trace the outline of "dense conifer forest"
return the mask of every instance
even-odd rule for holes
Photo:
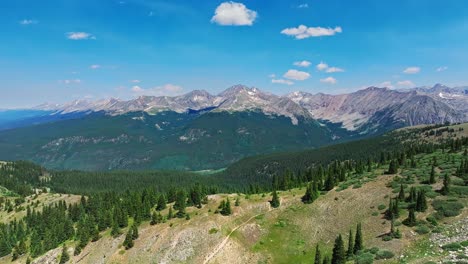
[[[304,194],[301,199],[304,204],[313,203],[317,198],[352,176],[372,171],[379,166],[388,166],[387,173],[393,174],[401,167],[410,167],[415,166],[414,156],[418,154],[429,154],[439,150],[447,153],[464,151],[464,157],[457,168],[456,175],[468,183],[468,158],[466,154],[468,138],[449,138],[437,141],[422,141],[418,135],[436,133],[439,127],[433,126],[410,131],[398,131],[377,138],[342,144],[304,152],[279,154],[246,159],[233,165],[223,172],[215,174],[201,174],[182,172],[165,172],[161,171],[133,172],[124,171],[106,172],[50,171],[31,163],[22,161],[5,163],[0,164],[0,184],[12,192],[10,196],[16,196],[15,200],[1,198],[0,207],[4,210],[26,210],[26,217],[7,223],[0,223],[0,257],[12,253],[14,258],[27,253],[32,259],[60,245],[65,241],[72,240],[79,241],[74,254],[79,254],[89,242],[99,240],[101,231],[110,229],[113,236],[121,235],[122,229],[131,225],[125,240],[125,248],[132,248],[134,239],[138,238],[138,225],[145,220],[154,225],[169,221],[173,218],[191,218],[186,211],[187,207],[201,208],[207,202],[207,195],[223,192],[255,194],[273,191],[271,207],[280,207],[277,191],[285,191],[293,188],[304,187]],[[409,208],[409,217],[402,222],[406,225],[411,226],[416,224],[414,214],[427,210],[426,193],[422,190],[411,189],[407,195],[401,182],[396,187],[401,191],[396,198],[390,199],[386,217],[392,221],[399,217],[399,202],[415,203]],[[21,204],[26,196],[36,193],[47,191],[78,194],[82,195],[80,203],[68,204],[61,202],[36,210],[37,204],[33,201],[25,208],[19,208],[15,204]],[[346,256],[343,239],[340,235],[336,238],[331,263],[343,263]],[[227,216],[231,214],[231,202],[229,198],[220,204],[219,213]],[[360,226],[358,226],[354,244],[354,252],[362,247]],[[452,191],[450,177],[446,176],[441,193],[445,195]],[[173,203],[167,215],[160,214],[168,203]],[[398,230],[392,230],[391,237],[398,237]],[[265,168],[271,164],[273,168]],[[274,167],[274,173],[269,173]]]

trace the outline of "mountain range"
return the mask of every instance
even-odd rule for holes
[[[237,84],[216,95],[199,89],[180,96],[141,96],[132,100],[106,99],[94,101],[88,100],[77,100],[62,105],[54,104],[43,104],[31,109],[0,111],[0,159],[29,159],[52,168],[101,170],[116,169],[145,169],[149,168],[193,170],[218,169],[246,156],[275,152],[311,148],[379,134],[408,125],[468,122],[468,87],[451,88],[437,83],[434,87],[421,87],[405,90],[371,87],[353,93],[336,95],[295,92],[282,96],[262,91],[257,88]]]

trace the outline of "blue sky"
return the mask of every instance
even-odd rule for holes
[[[0,72],[1,86],[0,108],[26,107],[45,102],[59,103],[79,98],[96,98],[110,97],[129,98],[143,94],[156,95],[173,95],[200,88],[216,94],[232,85],[241,83],[278,94],[299,90],[311,92],[344,93],[372,85],[403,88],[441,83],[452,86],[468,85],[468,2],[464,0],[395,0],[391,1],[361,0],[288,0],[245,0],[232,2],[180,0],[50,0],[46,1],[26,0],[5,0],[0,3],[1,38],[0,43]]]

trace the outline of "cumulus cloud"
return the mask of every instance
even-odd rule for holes
[[[339,27],[332,28],[314,27],[308,27],[304,25],[299,25],[301,26],[291,28],[287,28],[282,30],[281,33],[286,35],[295,37],[297,39],[303,39],[311,37],[332,36],[336,34],[337,33],[341,33],[343,28]]]
[[[384,87],[389,88],[391,89],[395,87],[393,86],[391,81],[385,81],[381,83],[377,86],[380,87]]]
[[[135,79],[133,80],[132,80],[129,82],[135,83],[139,83],[142,81]]]
[[[403,73],[408,74],[414,74],[419,73],[421,69],[419,68],[421,67],[410,67],[406,68],[403,72]]]
[[[277,76],[275,74],[271,74],[267,77],[271,78],[275,78]]]
[[[227,26],[251,26],[255,20],[257,16],[257,12],[252,10],[248,9],[244,4],[230,1],[228,2],[223,2],[216,8],[215,13],[211,20],[212,23],[216,23],[220,25]]]
[[[448,69],[448,67],[446,66],[442,66],[436,69],[437,72],[442,72]]]
[[[282,79],[272,79],[271,82],[273,83],[282,84],[289,85],[293,85],[294,83],[293,81]]]
[[[90,69],[97,69],[101,68],[101,65],[95,64],[93,65],[92,66],[91,64]]]
[[[27,25],[38,24],[38,21],[37,20],[25,19],[23,20],[22,20],[18,23],[22,25]]]
[[[306,72],[300,71],[293,69],[289,69],[283,76],[284,78],[301,81],[308,79],[310,76],[310,74]]]
[[[304,4],[300,4],[296,7],[299,8],[307,8],[310,6],[306,3],[302,3]]]
[[[300,67],[309,67],[311,64],[311,62],[304,60],[302,61],[300,61],[294,62],[294,65]]]
[[[325,83],[332,84],[336,84],[337,82],[337,80],[335,78],[331,77],[326,77],[328,78],[320,79],[320,82]]]
[[[79,79],[67,79],[65,80],[59,80],[59,83],[68,84],[66,85],[71,84],[80,84],[82,81]]]
[[[331,73],[344,72],[344,70],[340,68],[336,67],[330,67],[326,69],[327,74],[328,73]]]
[[[170,96],[179,95],[183,90],[184,89],[180,86],[172,84],[166,84],[164,85],[146,89],[136,85],[131,88],[131,92],[136,96],[140,96],[144,95],[151,96]]]
[[[328,68],[328,64],[324,63],[325,62],[321,62],[316,66],[317,70],[322,71],[327,69]]]
[[[89,33],[85,32],[70,32],[66,33],[67,38],[71,40],[83,40],[92,39],[96,39],[95,36]]]
[[[405,81],[398,81],[397,84],[398,86],[405,87],[414,87],[415,85],[412,81],[408,80],[403,80]]]

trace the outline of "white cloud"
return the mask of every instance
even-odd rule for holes
[[[384,87],[388,88],[393,89],[394,87],[391,82],[392,81],[385,81],[381,83],[377,86],[380,87]]]
[[[408,80],[403,80],[405,81],[398,81],[397,84],[398,86],[407,87],[414,87],[415,85],[412,81]]]
[[[406,68],[403,72],[403,73],[408,74],[414,74],[419,73],[421,69],[419,68],[421,67],[410,67]]]
[[[267,77],[271,78],[275,78],[277,76],[275,74],[271,74]]]
[[[331,73],[344,72],[344,70],[340,68],[336,67],[330,67],[326,69],[327,74],[328,73]]]
[[[322,71],[328,68],[328,64],[324,63],[325,62],[321,62],[315,67],[320,71]]]
[[[142,81],[135,79],[133,80],[132,80],[129,82],[135,83],[139,83]]]
[[[325,83],[332,84],[336,84],[337,82],[337,80],[335,78],[331,77],[326,77],[328,78],[320,79],[320,82]]]
[[[164,85],[151,88],[145,89],[137,85],[133,86],[131,89],[132,93],[136,96],[146,95],[151,96],[170,96],[179,95],[183,90],[184,89],[180,86],[172,84],[166,84]]]
[[[249,9],[243,4],[230,1],[222,3],[216,8],[215,13],[211,20],[212,23],[216,23],[220,25],[227,26],[251,26],[255,20],[257,16],[257,12]]]
[[[294,62],[294,65],[300,67],[309,67],[311,64],[311,62],[304,60],[302,61],[300,61]]]
[[[97,69],[101,68],[101,65],[95,64],[93,65],[92,66],[91,64],[90,69],[94,69],[92,70]]]
[[[302,3],[304,4],[300,4],[296,7],[299,8],[307,8],[310,6],[306,3]]]
[[[272,79],[271,82],[274,83],[281,84],[292,85],[295,83],[291,81],[290,80],[280,79]]]
[[[95,36],[89,33],[85,32],[70,32],[66,33],[68,39],[73,40],[83,40],[92,39],[96,39]]]
[[[27,25],[38,24],[38,21],[29,19],[25,19],[23,20],[22,20],[18,23],[22,25]]]
[[[442,72],[448,69],[448,67],[446,66],[442,66],[436,69],[437,72]]]
[[[300,71],[294,69],[290,69],[282,76],[285,78],[294,80],[298,80],[300,81],[308,79],[310,76],[310,74],[306,72]]]
[[[59,83],[68,84],[80,84],[82,81],[79,79],[67,79],[65,80],[59,80]]]
[[[293,36],[297,39],[303,39],[311,37],[332,36],[336,34],[337,33],[341,33],[343,28],[339,27],[332,28],[312,27],[308,27],[304,25],[301,25],[295,28],[287,28],[281,31],[281,33],[289,36]]]

